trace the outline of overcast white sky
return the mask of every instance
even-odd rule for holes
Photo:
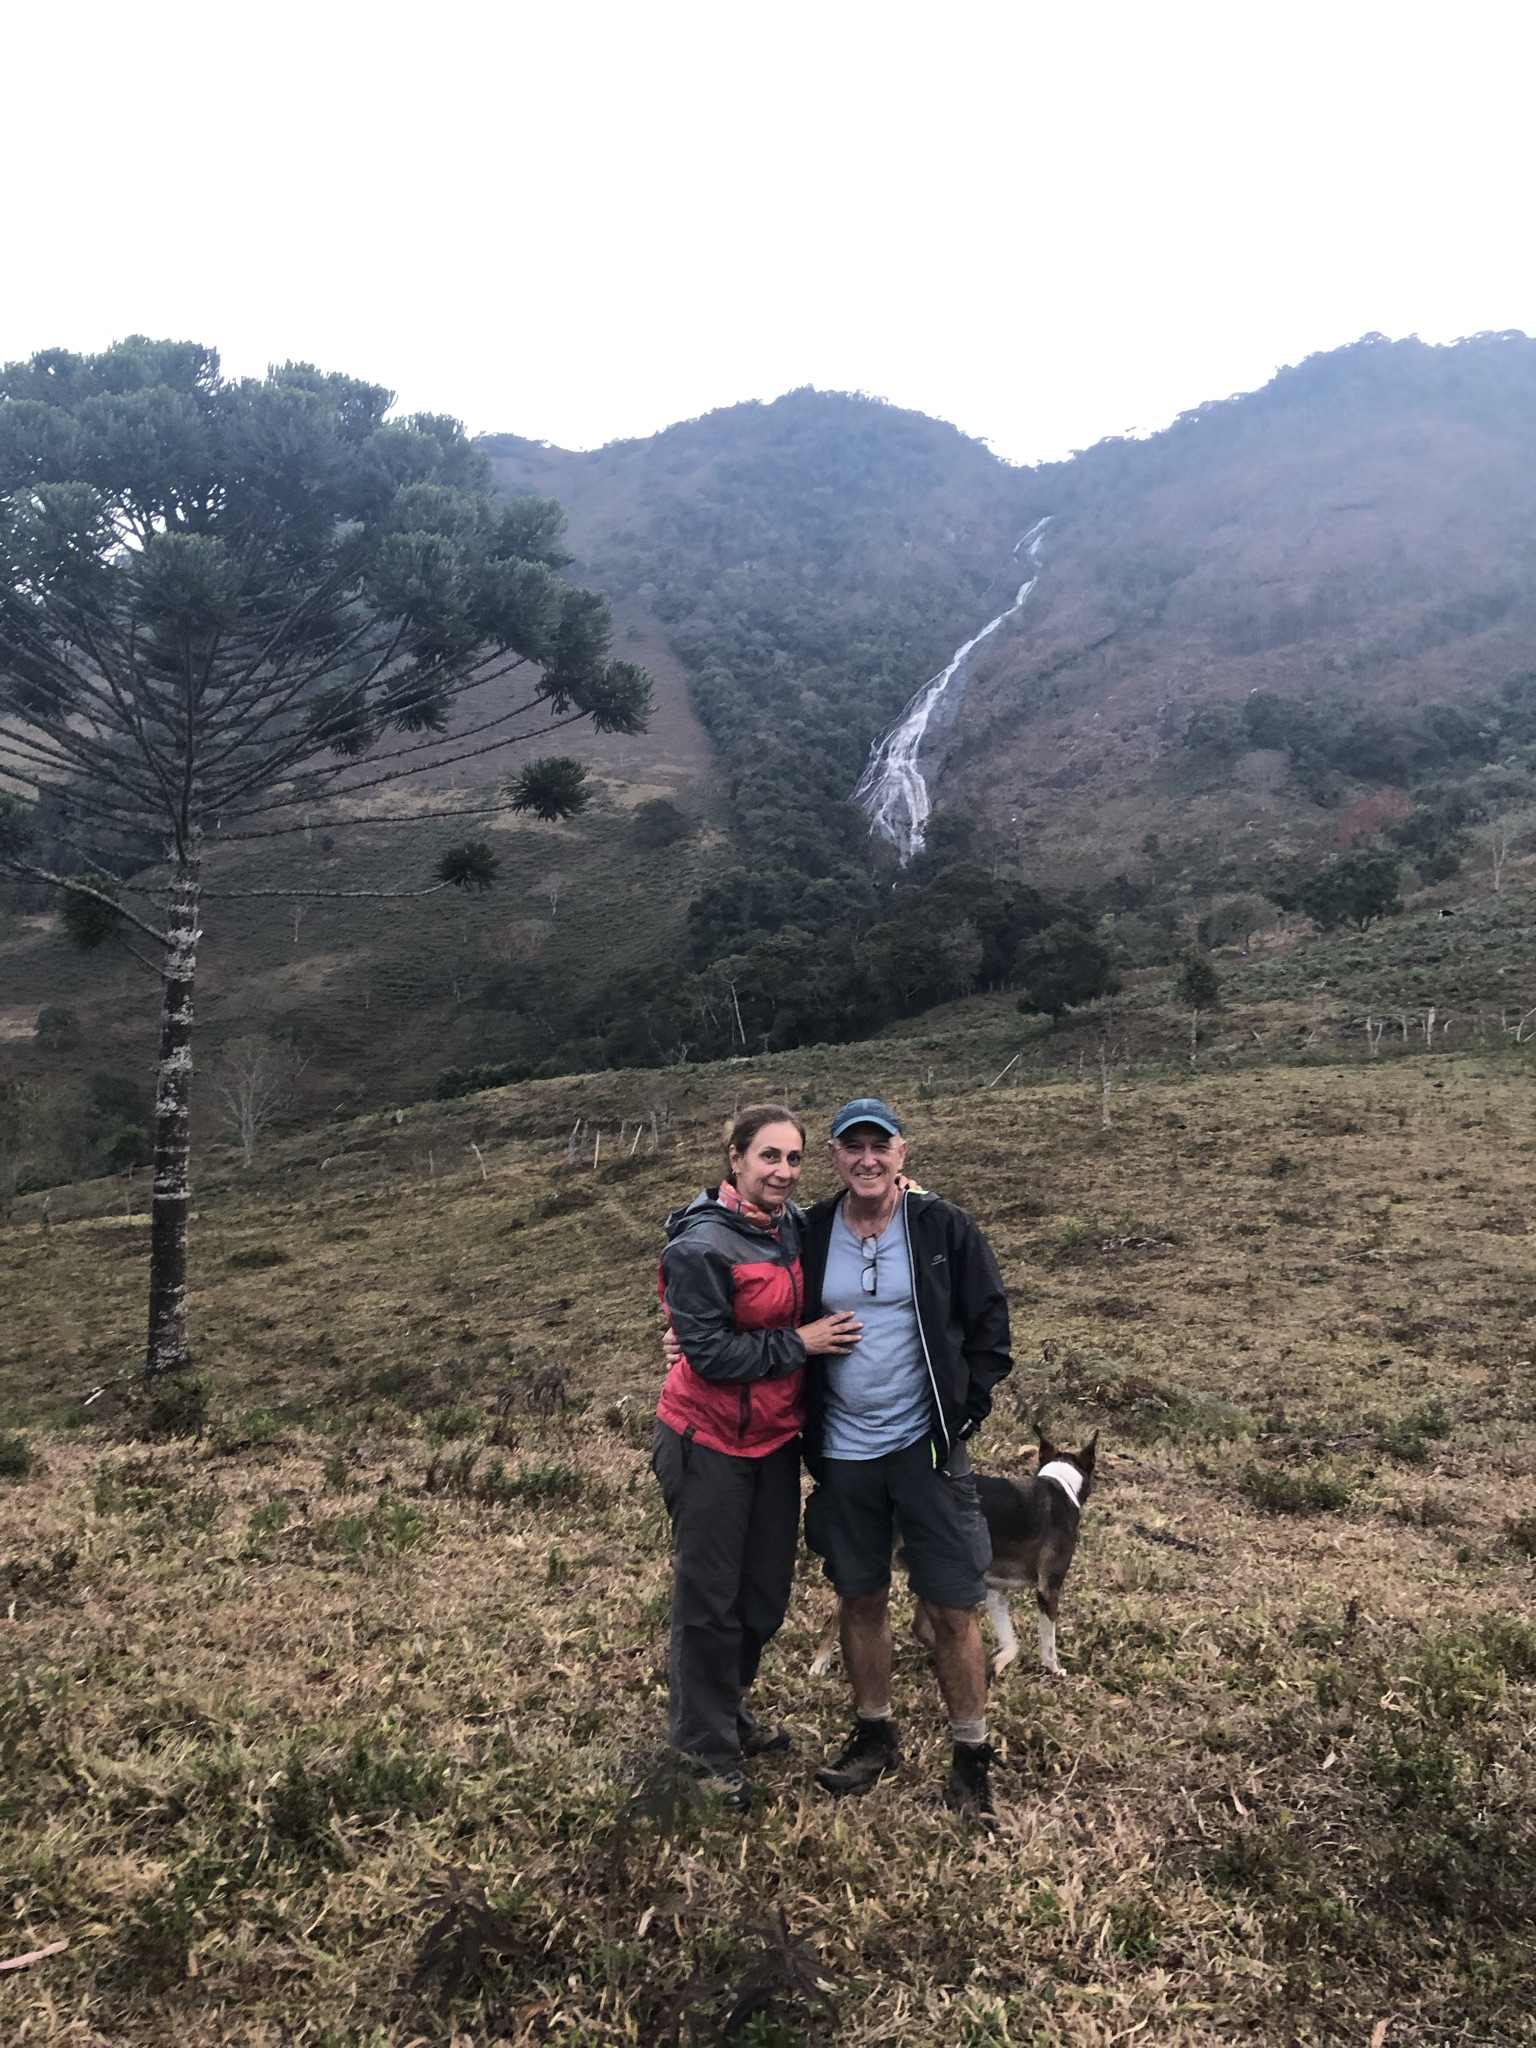
[[[1282,0],[876,4],[573,0],[396,6],[390,0],[104,6],[12,10],[6,27],[8,252],[0,292],[0,359],[56,344],[87,350],[134,331],[206,339],[237,373],[296,356],[389,384],[405,407],[454,412],[467,423],[584,447],[800,384],[866,390],[951,420],[1015,460],[1043,459],[1264,381],[1276,366],[1375,329],[1439,340],[1487,328],[1536,328],[1530,129],[1536,7],[1519,4]]]

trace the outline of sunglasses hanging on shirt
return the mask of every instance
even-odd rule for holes
[[[877,1296],[878,1242],[877,1238],[865,1238],[860,1241],[863,1260],[861,1283],[864,1293],[872,1297]]]

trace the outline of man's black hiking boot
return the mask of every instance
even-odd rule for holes
[[[833,1763],[816,1771],[816,1782],[834,1796],[865,1793],[881,1778],[899,1767],[901,1759],[895,1723],[891,1719],[871,1720],[856,1718],[853,1733]]]
[[[976,1744],[956,1742],[953,1748],[952,1761],[944,1791],[945,1803],[963,1817],[989,1830],[996,1825],[996,1813],[992,1801],[989,1773],[996,1754],[987,1742]]]

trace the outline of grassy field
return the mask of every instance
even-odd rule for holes
[[[1530,2042],[1536,1879],[1536,1379],[1530,1321],[1536,1138],[1527,1052],[1121,1075],[1105,1127],[1097,1072],[979,1088],[1018,1044],[1018,1018],[987,1004],[872,1048],[825,1048],[735,1067],[545,1082],[294,1137],[243,1182],[223,1167],[201,1177],[195,1318],[209,1406],[202,1436],[169,1440],[119,1385],[83,1412],[78,1397],[131,1362],[139,1345],[146,1224],[109,1184],[1,1236],[0,1855],[10,1922],[3,1955],[69,1946],[0,1980],[0,2028],[22,2044],[390,2048],[441,2043],[1074,2044]],[[808,1774],[845,1722],[842,1683],[806,1675],[828,1598],[808,1566],[763,1678],[763,1706],[794,1730],[798,1754],[759,1771],[760,1805],[745,1822],[697,1808],[659,1768],[668,1559],[646,1445],[658,1371],[652,1273],[659,1214],[712,1172],[711,1129],[736,1100],[779,1089],[820,1116],[876,1073],[914,1116],[913,1171],[984,1217],[1013,1290],[1017,1365],[980,1448],[984,1467],[1019,1469],[1042,1410],[1060,1441],[1102,1429],[1101,1477],[1064,1607],[1060,1685],[1017,1665],[992,1694],[1004,1825],[991,1841],[963,1832],[938,1802],[943,1730],[926,1662],[903,1643],[896,1680],[909,1757],[903,1776],[852,1807],[826,1803]]]

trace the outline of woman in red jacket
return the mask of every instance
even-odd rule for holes
[[[669,1664],[669,1738],[738,1809],[750,1804],[743,1757],[788,1747],[788,1737],[759,1728],[744,1703],[765,1646],[784,1620],[791,1589],[799,1522],[799,1438],[805,1415],[804,1372],[807,1357],[842,1354],[858,1341],[859,1322],[847,1313],[804,1322],[798,1212],[790,1201],[802,1169],[805,1133],[799,1118],[780,1104],[745,1108],[728,1133],[728,1177],[668,1218],[659,1289],[682,1354],[669,1371],[659,1400],[653,1463],[673,1529],[674,1571]]]

